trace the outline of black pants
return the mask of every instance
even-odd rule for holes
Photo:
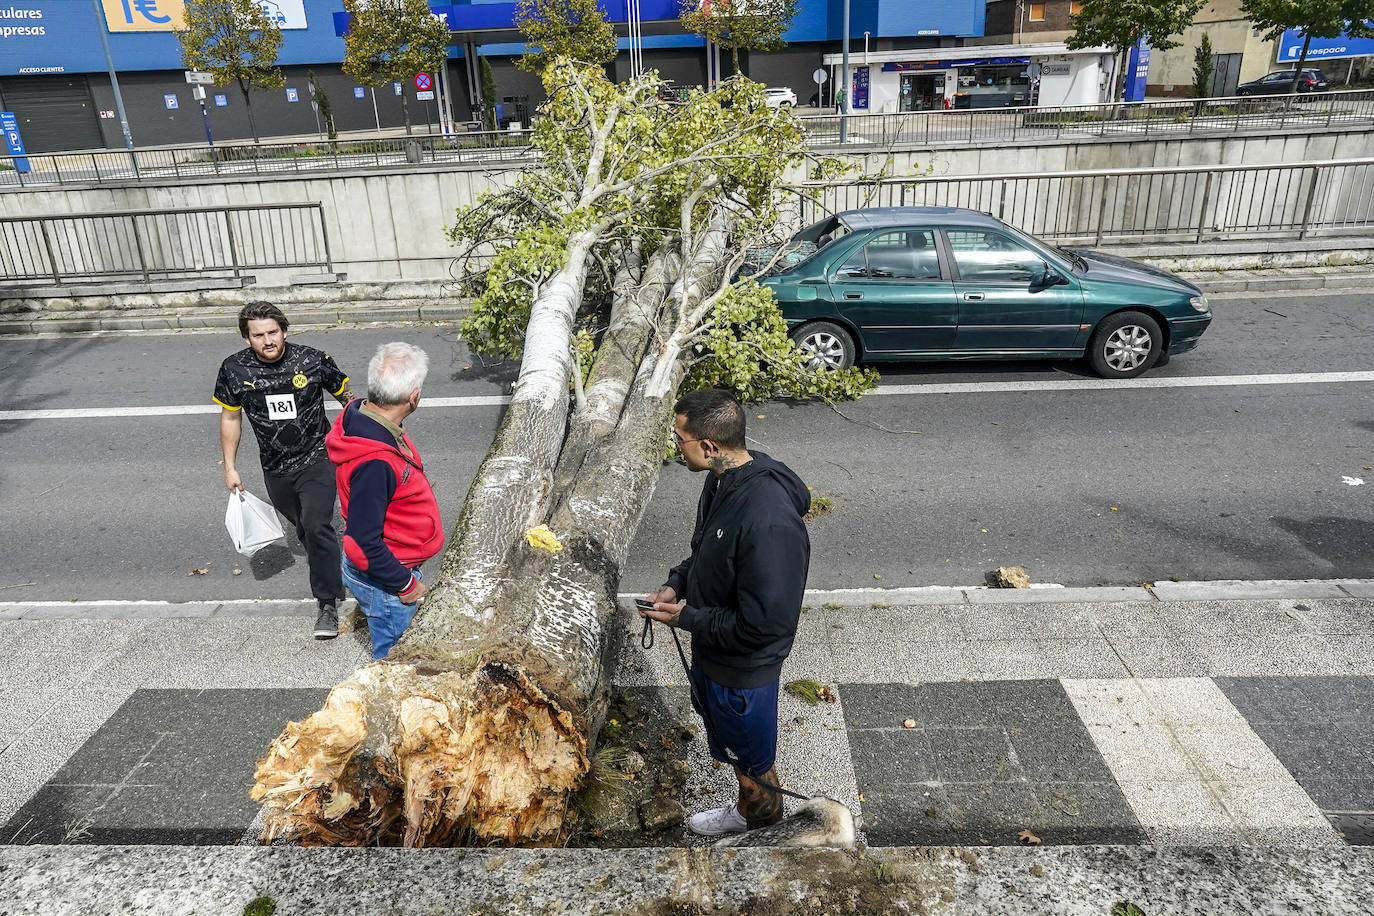
[[[264,474],[264,480],[271,504],[294,526],[307,554],[311,592],[319,603],[340,601],[344,595],[341,570],[341,552],[338,536],[332,525],[336,496],[336,481],[334,465],[326,458],[322,458],[296,472],[280,476]]]

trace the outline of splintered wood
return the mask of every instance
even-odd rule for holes
[[[453,673],[419,673],[413,665],[373,665],[334,689],[324,707],[300,723],[290,723],[258,764],[252,796],[270,809],[262,842],[284,837],[302,845],[366,845],[449,846],[475,842],[538,843],[556,836],[569,796],[588,767],[585,738],[572,719],[522,673],[491,663],[466,676]]]

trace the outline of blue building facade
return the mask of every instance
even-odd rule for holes
[[[204,142],[199,104],[185,80],[175,30],[181,26],[182,0],[0,0],[0,111],[14,111],[31,152],[121,145],[101,32],[107,40],[138,145]],[[372,90],[350,81],[340,70],[346,21],[341,0],[258,0],[284,29],[279,64],[287,75],[287,89],[254,93],[252,107],[262,135],[304,135],[318,130],[309,87],[326,93],[341,131],[398,126],[404,95],[413,121],[434,126],[441,122],[437,99],[425,99],[412,83]],[[468,62],[473,55],[490,58],[507,121],[525,119],[542,94],[538,81],[509,63],[523,48],[514,29],[515,2],[429,3],[432,10],[447,21],[454,37],[449,66],[440,77],[454,121],[470,120],[479,99]],[[879,49],[945,47],[984,33],[986,0],[851,0],[850,38]],[[809,78],[825,53],[838,50],[843,36],[843,0],[801,0],[784,51],[743,55],[742,67],[749,76],[774,85],[792,85],[804,103],[814,87]],[[678,84],[701,84],[711,77],[706,47],[698,36],[683,33],[676,21],[680,0],[639,0],[645,63]],[[206,105],[217,140],[247,136],[244,99],[236,87],[207,87]],[[611,22],[624,24],[627,17],[626,0],[601,0]],[[617,77],[628,74],[628,54],[614,64]]]

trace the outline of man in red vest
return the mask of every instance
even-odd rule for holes
[[[428,366],[428,356],[419,348],[401,341],[381,345],[368,365],[367,398],[350,401],[324,440],[334,468],[344,525],[342,575],[368,618],[374,659],[384,658],[408,627],[426,588],[421,580],[421,565],[442,550],[444,539],[437,502],[415,447],[402,428],[403,421],[417,409]]]

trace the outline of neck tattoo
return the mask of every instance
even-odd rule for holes
[[[727,454],[723,454],[712,457],[711,461],[712,471],[718,476],[735,467],[739,464],[737,459]]]

